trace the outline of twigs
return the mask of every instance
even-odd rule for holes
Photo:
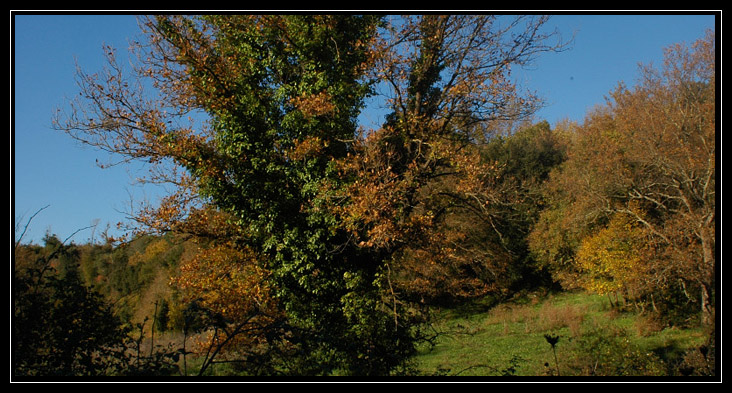
[[[26,232],[29,227],[31,222],[35,217],[37,215],[42,211],[49,207],[51,205],[46,205],[38,210],[29,218],[24,227],[21,234],[20,235],[16,241],[15,246],[16,250],[20,244]]]

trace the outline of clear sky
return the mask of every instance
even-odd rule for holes
[[[140,165],[100,169],[95,160],[108,161],[104,153],[79,144],[64,134],[51,129],[51,120],[56,108],[64,106],[65,98],[78,93],[75,78],[76,63],[89,72],[99,70],[103,64],[102,43],[118,48],[120,58],[139,29],[134,15],[16,15],[12,17],[12,91],[11,177],[13,228],[19,223],[21,230],[32,214],[46,206],[33,220],[23,240],[40,244],[45,232],[51,232],[63,240],[79,229],[98,223],[97,235],[109,223],[113,230],[116,223],[123,220],[131,197],[155,200],[156,190],[139,188],[131,183],[143,169]],[[637,77],[638,63],[661,63],[663,47],[680,42],[690,43],[703,36],[705,29],[715,28],[715,15],[654,15],[566,14],[554,16],[549,23],[556,26],[564,37],[576,36],[572,49],[563,53],[541,55],[530,69],[519,73],[523,87],[537,91],[550,105],[538,114],[537,120],[546,119],[552,124],[564,118],[581,121],[589,108],[604,102],[605,96],[622,80],[631,86]],[[87,242],[92,235],[91,230],[83,230],[72,238],[75,243]]]

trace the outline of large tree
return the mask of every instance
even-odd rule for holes
[[[158,206],[143,209],[137,220],[157,230],[190,230],[190,220],[225,215],[233,227],[218,244],[190,266],[206,265],[267,282],[265,286],[287,320],[287,328],[277,329],[303,361],[278,371],[317,374],[334,373],[385,375],[404,367],[419,335],[418,323],[422,320],[415,307],[402,300],[391,273],[405,268],[403,257],[424,251],[423,263],[469,262],[465,252],[451,252],[465,230],[447,220],[452,209],[484,214],[496,168],[493,163],[483,161],[474,143],[493,121],[524,116],[534,109],[535,97],[522,94],[510,81],[510,66],[528,62],[539,52],[556,48],[544,43],[551,36],[540,32],[547,18],[519,17],[414,15],[396,19],[395,24],[381,24],[384,18],[370,15],[287,15],[165,16],[143,19],[149,35],[140,46],[137,78],[129,79],[109,48],[109,67],[100,74],[80,73],[81,99],[55,124],[77,139],[120,155],[124,160],[143,159],[154,165],[151,180],[172,182],[180,187]],[[373,86],[386,87],[390,115],[379,130],[358,130],[357,119]],[[185,123],[187,114],[208,119],[202,126]],[[211,235],[211,226],[195,224],[195,228]],[[258,268],[236,269],[255,260]],[[154,96],[142,90],[152,85]]]
[[[624,202],[615,208],[619,213],[630,215],[655,236],[661,244],[671,268],[679,277],[700,287],[703,322],[713,323],[714,307],[713,303],[716,263],[716,109],[715,36],[713,31],[708,31],[706,36],[688,46],[679,44],[667,48],[661,69],[643,68],[641,84],[631,91],[620,87],[612,96],[616,104],[614,108],[619,130],[629,135],[633,142],[624,157],[625,165],[629,170],[621,172],[625,189]]]

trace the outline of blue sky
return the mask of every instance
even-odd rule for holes
[[[63,107],[65,100],[78,92],[74,79],[76,63],[89,72],[99,70],[103,64],[102,43],[117,47],[121,56],[139,30],[134,15],[13,15],[14,51],[12,59],[14,67],[13,125],[15,130],[11,135],[11,158],[13,227],[19,222],[21,229],[33,213],[46,206],[33,220],[23,240],[39,243],[47,231],[56,234],[62,239],[96,222],[100,232],[109,222],[113,230],[116,223],[124,219],[130,197],[156,199],[156,190],[137,188],[131,181],[144,169],[140,166],[119,166],[108,169],[98,168],[95,160],[106,161],[108,157],[102,152],[82,146],[65,135],[51,129],[51,120],[56,108]],[[661,63],[663,47],[680,42],[690,43],[703,36],[705,29],[715,28],[715,17],[711,15],[586,15],[554,15],[551,21],[566,38],[575,33],[574,47],[568,52],[541,55],[531,68],[518,74],[524,87],[537,91],[550,105],[538,114],[538,119],[546,119],[552,124],[564,118],[581,121],[589,108],[604,102],[604,98],[621,80],[632,86],[636,78],[639,63]],[[88,241],[93,232],[84,229],[71,239],[78,244]]]

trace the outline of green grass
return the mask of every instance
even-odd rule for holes
[[[668,373],[669,356],[677,359],[688,349],[703,345],[705,337],[701,329],[660,329],[653,326],[645,317],[632,312],[618,312],[610,307],[607,298],[583,293],[566,293],[543,298],[534,297],[508,304],[500,304],[488,310],[455,309],[438,311],[435,326],[440,335],[434,346],[422,348],[416,359],[418,370],[428,375],[490,376],[508,375],[525,376],[556,375],[555,355],[544,334],[560,336],[555,347],[561,375],[573,375],[625,373],[631,372],[656,375]]]

